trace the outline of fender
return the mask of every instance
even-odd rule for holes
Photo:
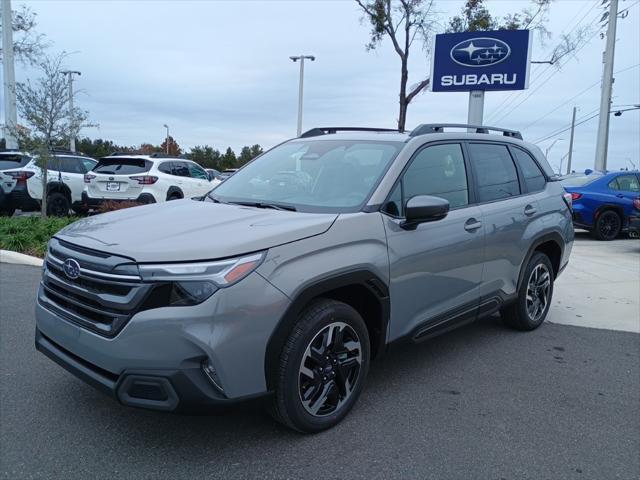
[[[544,243],[552,241],[560,248],[560,260],[562,259],[564,252],[564,247],[565,243],[563,238],[559,232],[551,232],[538,237],[533,241],[528,250],[521,265],[518,280],[517,289],[520,290],[523,280],[525,268],[529,262],[535,250]],[[556,278],[561,266],[562,265],[558,265],[558,272],[556,272]]]
[[[594,226],[600,215],[606,210],[614,210],[620,216],[621,220],[621,226],[625,228],[627,221],[624,211],[624,208],[620,205],[612,204],[608,203],[602,205],[598,207],[594,213],[593,217],[594,221]]]
[[[182,199],[183,197],[184,199],[184,195],[182,191],[179,187],[175,186],[170,186],[167,192],[167,194],[165,200],[168,200],[171,195],[175,193],[178,193]]]
[[[279,362],[280,353],[291,331],[298,320],[300,314],[309,303],[314,299],[341,288],[353,286],[364,287],[376,302],[380,312],[379,338],[377,344],[372,346],[372,351],[379,353],[384,351],[386,344],[387,328],[390,315],[390,300],[388,286],[374,273],[365,269],[358,269],[349,271],[315,281],[298,293],[282,317],[268,341],[265,357],[265,374],[267,386],[269,390],[273,389],[275,376]]]
[[[69,187],[64,182],[55,180],[57,181],[51,181],[47,183],[47,195],[51,194],[50,193],[58,191],[64,194],[68,197],[69,201],[71,200],[71,192]]]

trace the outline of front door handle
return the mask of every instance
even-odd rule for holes
[[[470,218],[465,222],[464,227],[465,230],[470,232],[478,229],[482,226],[482,222],[479,221],[474,218]]]
[[[524,210],[525,215],[530,216],[536,213],[537,211],[537,210],[534,206],[530,205],[527,205]]]
[[[619,193],[615,195],[617,196],[615,197],[622,198],[624,197],[624,195]]]

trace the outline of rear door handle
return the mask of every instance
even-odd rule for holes
[[[525,215],[530,216],[536,213],[537,211],[537,210],[534,206],[530,205],[527,205],[524,210]]]
[[[482,222],[479,221],[474,218],[471,218],[466,221],[464,225],[464,229],[467,231],[474,231],[478,229],[482,226]]]
[[[61,178],[64,180],[70,180],[70,177],[64,176]]]
[[[616,197],[620,198],[624,198],[624,195],[619,193],[615,195],[617,196]]]

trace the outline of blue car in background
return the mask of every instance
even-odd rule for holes
[[[599,240],[611,240],[616,238],[620,233],[628,229],[630,217],[637,215],[637,207],[640,195],[640,173],[636,171],[618,171],[603,174],[595,172],[587,175],[578,175],[566,177],[561,181],[566,191],[571,194],[573,206],[573,222],[575,227],[588,230]]]

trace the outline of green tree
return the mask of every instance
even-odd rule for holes
[[[229,146],[222,156],[221,161],[221,169],[237,168],[237,161],[236,156],[233,150]]]
[[[506,30],[529,29],[537,30],[545,36],[549,34],[545,26],[547,19],[547,14],[551,0],[532,0],[533,8],[527,8],[517,13],[509,14],[501,18],[492,16],[490,12],[484,5],[484,0],[467,0],[462,9],[461,14],[453,17],[449,21],[449,25],[446,32],[468,32],[494,30]]]
[[[192,148],[188,154],[188,157],[200,165],[204,168],[212,168],[217,170],[221,169],[221,156],[220,152],[207,145],[202,146],[196,146]]]
[[[251,159],[252,159],[260,155],[264,152],[263,148],[258,144],[254,144],[251,148]]]

